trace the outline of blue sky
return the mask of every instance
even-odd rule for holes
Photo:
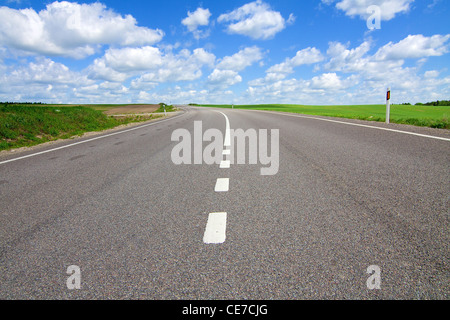
[[[362,104],[384,103],[386,87],[392,87],[392,103],[415,102],[450,99],[450,25],[448,21],[450,3],[446,0],[263,0],[249,1],[233,0],[175,1],[60,1],[0,0],[0,101],[39,101],[49,103],[228,103]]]

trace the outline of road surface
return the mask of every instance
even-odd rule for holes
[[[183,107],[185,112],[172,118],[98,137],[64,142],[57,147],[68,146],[56,150],[50,146],[0,159],[0,299],[449,299],[449,166],[450,144],[448,131],[350,120],[239,110]],[[174,165],[170,153],[178,143],[170,139],[175,129],[183,128],[194,134],[194,121],[202,121],[203,130],[214,128],[226,135],[227,118],[231,129],[279,129],[279,169],[276,175],[260,175],[261,164],[231,164],[230,168],[207,164]],[[79,266],[81,288],[70,290],[67,285],[69,266]],[[378,266],[379,289],[368,289],[369,266]],[[219,243],[205,243],[207,225],[224,236]],[[226,179],[229,187],[217,193],[217,179]],[[227,213],[216,217],[219,227],[208,221],[211,213]]]

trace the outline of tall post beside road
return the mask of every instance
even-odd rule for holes
[[[389,124],[390,122],[390,88],[387,88],[386,106],[386,123]]]

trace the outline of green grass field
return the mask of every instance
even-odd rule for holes
[[[345,105],[322,106],[300,105],[269,104],[265,105],[236,105],[233,107],[238,109],[259,110],[263,110],[288,112],[312,115],[336,117],[384,122],[386,119],[386,105]],[[450,129],[450,124],[449,120],[450,114],[450,106],[434,106],[396,105],[391,105],[390,122],[404,124],[437,128]],[[231,108],[231,105],[198,105],[205,107],[210,107]]]
[[[11,104],[7,105],[0,105],[0,151],[20,147],[37,145],[38,144],[59,139],[66,139],[74,136],[81,135],[86,132],[99,131],[112,128],[124,124],[149,120],[149,119],[162,117],[164,115],[137,116],[139,115],[120,118],[109,117],[102,112],[118,106],[106,105],[84,106],[56,105],[26,105]]]

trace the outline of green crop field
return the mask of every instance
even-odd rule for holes
[[[340,105],[322,106],[300,105],[268,104],[266,105],[234,105],[235,109],[264,110],[297,113],[311,115],[325,116],[345,118],[375,121],[386,121],[386,105]],[[436,128],[450,129],[449,116],[450,118],[450,106],[405,105],[391,105],[390,121],[394,123],[407,124],[419,126],[426,126]],[[199,106],[208,107],[231,108],[231,105],[197,105]]]

